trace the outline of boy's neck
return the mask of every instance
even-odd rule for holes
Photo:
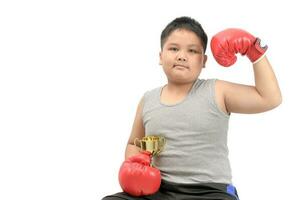
[[[188,83],[181,83],[183,84],[178,83],[174,83],[169,81],[165,88],[168,92],[179,95],[182,94],[187,94],[191,89],[195,81]]]

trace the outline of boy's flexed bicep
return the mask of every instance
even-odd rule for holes
[[[145,127],[144,129],[142,114],[144,102],[144,98],[142,98],[139,103],[137,109],[131,132],[126,149],[125,156],[126,159],[131,156],[136,154],[139,153],[140,148],[139,148],[134,145],[134,141],[136,138],[140,139],[145,136]]]
[[[264,112],[272,109],[277,106],[277,104],[273,104],[268,98],[264,98],[254,86],[239,84],[226,81],[218,80],[216,82],[216,89],[218,93],[222,96],[226,110],[230,113],[243,113],[248,114]]]

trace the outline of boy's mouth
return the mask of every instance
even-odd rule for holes
[[[189,67],[185,65],[178,64],[174,64],[173,67],[174,68],[185,69],[189,69]]]

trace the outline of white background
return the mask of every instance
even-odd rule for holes
[[[190,16],[196,19],[202,24],[210,39],[215,33],[225,28],[234,27],[242,28],[263,39],[269,46],[268,57],[274,67],[283,95],[283,103],[277,108],[266,113],[250,115],[232,114],[229,131],[229,144],[234,183],[242,200],[265,199],[277,200],[298,198],[299,180],[299,120],[299,37],[300,33],[298,21],[300,14],[295,2],[287,0],[278,2],[262,1],[167,1],[81,1],[77,0],[27,1],[9,1],[0,2],[0,200],[28,199],[33,200],[95,200],[107,195],[120,191],[117,175],[119,167],[123,160],[125,147],[130,131],[138,102],[146,90],[166,84],[166,80],[162,70],[158,63],[160,33],[167,24],[177,16]],[[248,59],[240,56],[238,61],[232,68],[222,68],[214,60],[208,47],[207,53],[209,57],[206,67],[199,78],[216,78],[246,84],[254,84],[252,67]]]

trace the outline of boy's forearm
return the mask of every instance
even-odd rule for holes
[[[270,63],[269,62],[266,56],[263,58],[258,62],[253,65],[255,80],[255,85],[256,89],[260,95],[260,96],[271,104],[276,106],[280,104],[282,100],[281,93],[277,80]]]
[[[129,157],[137,154],[140,153],[140,148],[132,144],[127,144],[126,150],[125,153],[125,160],[129,158]]]

